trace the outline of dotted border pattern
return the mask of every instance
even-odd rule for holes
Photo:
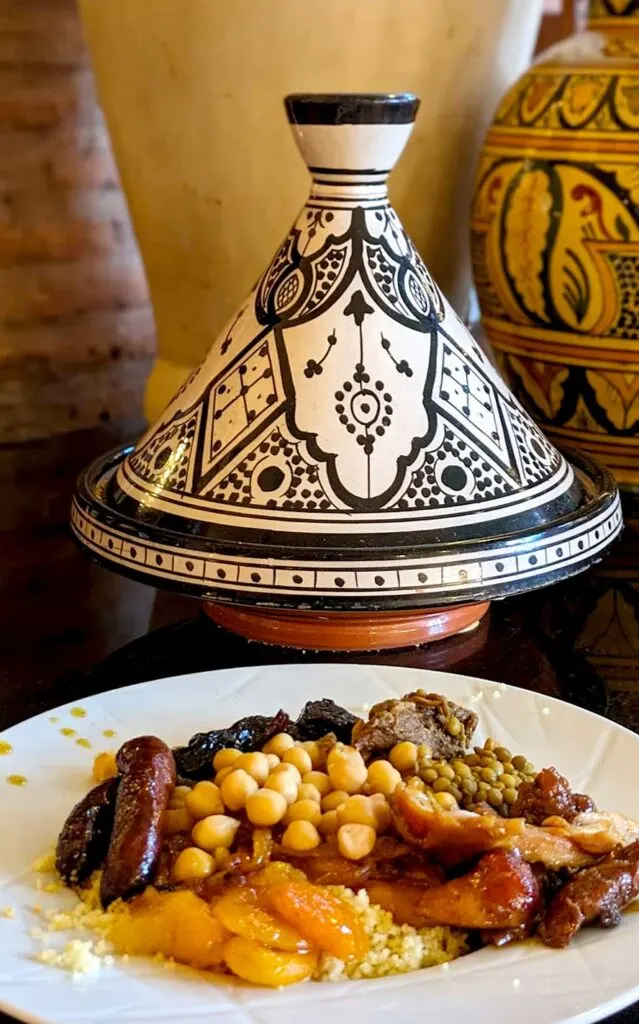
[[[487,585],[526,581],[534,588],[536,578],[595,559],[619,533],[623,525],[620,500],[617,493],[612,502],[589,522],[579,522],[550,538],[524,539],[518,549],[512,543],[490,551],[482,558],[468,554],[397,559],[398,568],[390,568],[388,561],[370,561],[335,562],[312,560],[257,559],[244,556],[219,555],[209,552],[134,539],[122,532],[99,524],[74,502],[71,517],[72,528],[85,547],[120,568],[196,588],[252,594],[334,596],[354,595],[361,597],[382,594],[399,596],[468,591]]]

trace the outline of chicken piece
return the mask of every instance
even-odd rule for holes
[[[433,852],[437,856],[445,854],[448,862],[455,861],[459,862],[495,847],[499,842],[520,835],[526,826],[522,819],[505,819],[492,811],[480,814],[461,810],[446,811],[427,794],[412,787],[400,786],[395,790],[391,802],[395,825],[407,842]]]
[[[393,815],[397,829],[408,842],[432,853],[439,860],[449,866],[462,863],[474,855],[496,848],[519,852],[525,861],[541,864],[554,871],[565,867],[575,869],[593,864],[594,856],[584,851],[571,837],[571,829],[583,839],[583,830],[562,820],[563,830],[553,830],[526,824],[523,819],[504,819],[491,810],[481,814],[459,810],[445,811],[426,794],[411,787],[398,787],[392,798]]]
[[[417,928],[422,927],[424,923],[424,918],[419,905],[419,901],[424,891],[423,887],[402,881],[371,880],[365,883],[364,887],[367,891],[371,903],[381,907],[392,915],[395,924],[402,925],[407,925]]]
[[[614,927],[621,921],[621,912],[639,893],[639,841],[610,855],[595,865],[580,872],[564,885],[551,901],[540,929],[539,934],[546,945],[556,948],[566,947],[582,926],[597,921],[601,927]]]
[[[567,780],[552,766],[539,772],[533,781],[520,783],[517,799],[509,812],[512,817],[523,817],[528,823],[541,826],[548,817],[559,817],[571,823],[581,812],[595,811],[594,802],[586,795],[573,793]]]
[[[493,850],[483,856],[473,869],[460,877],[425,890],[420,896],[415,906],[415,917],[421,916],[423,924],[439,924],[471,929],[514,929],[527,925],[537,913],[540,903],[540,889],[533,870],[515,851]]]
[[[555,835],[561,835],[569,837],[572,843],[585,852],[594,855],[609,854],[614,848],[627,846],[639,839],[639,823],[617,812],[593,812],[580,813],[571,823],[567,824],[561,819],[551,818],[546,819],[543,828]]]
[[[407,695],[400,700],[386,700],[370,708],[368,722],[358,722],[353,731],[352,742],[366,760],[374,753],[387,751],[398,742],[411,741],[417,745],[426,744],[430,749],[433,758],[446,760],[462,756],[466,751],[477,725],[478,719],[475,713],[458,705],[439,694],[428,694],[421,690]]]
[[[542,865],[552,871],[558,871],[565,868],[575,870],[591,865],[595,861],[593,855],[585,852],[566,834],[554,833],[546,828],[532,825],[524,825],[522,832],[497,844],[503,848],[517,851],[529,863]]]

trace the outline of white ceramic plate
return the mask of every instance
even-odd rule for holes
[[[501,950],[483,950],[448,965],[385,979],[337,984],[308,984],[277,992],[211,980],[185,968],[172,971],[144,961],[117,962],[76,983],[62,970],[41,965],[32,958],[42,944],[28,935],[38,921],[32,910],[35,903],[60,907],[74,903],[69,893],[38,893],[30,864],[48,850],[72,804],[88,790],[93,755],[139,733],[156,733],[172,744],[184,742],[195,732],[225,724],[250,713],[272,713],[281,706],[293,713],[308,699],[328,696],[358,712],[365,705],[421,687],[442,692],[479,712],[479,736],[494,735],[514,751],[525,753],[538,767],[554,764],[580,790],[591,793],[600,807],[617,809],[639,819],[639,737],[603,719],[561,702],[508,687],[455,675],[411,669],[329,665],[287,665],[203,673],[152,682],[106,693],[83,701],[86,718],[73,717],[71,705],[31,719],[0,736],[11,744],[14,751],[0,760],[0,907],[14,907],[16,919],[0,918],[0,1007],[23,1021],[51,1024],[96,1024],[100,1022],[172,1024],[218,1020],[230,1024],[323,1024],[332,1012],[353,1024],[440,1021],[450,1024],[491,1024],[515,1021],[519,1024],[553,1024],[596,1021],[639,998],[639,914],[630,912],[617,930],[586,929],[570,949],[555,952],[533,942]],[[89,750],[59,732],[70,727],[92,744]],[[4,782],[10,772],[28,777],[23,789]],[[69,936],[51,935],[46,944],[63,943]],[[104,729],[117,731],[117,739],[104,739]]]

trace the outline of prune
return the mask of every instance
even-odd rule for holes
[[[57,843],[56,854],[56,868],[61,877],[68,882],[80,883],[86,880],[102,863],[107,853],[114,822],[116,796],[120,780],[115,776],[94,787],[72,810],[63,827]]]
[[[233,747],[243,751],[259,749],[277,733],[289,731],[292,723],[286,711],[280,710],[272,717],[256,715],[241,719],[228,728],[193,735],[187,746],[175,749],[174,753],[178,775],[189,780],[197,780],[210,778],[212,771],[212,758],[217,751],[226,747]]]
[[[353,727],[359,720],[356,716],[338,705],[331,698],[308,702],[303,709],[291,731],[295,738],[302,741],[320,739],[328,733],[334,733],[339,742],[350,744]]]

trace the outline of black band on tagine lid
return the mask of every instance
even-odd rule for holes
[[[98,559],[127,575],[213,599],[272,607],[361,610],[432,607],[481,600],[538,587],[581,570],[599,557],[622,526],[618,495],[610,475],[582,457],[561,455],[530,419],[439,290],[389,204],[385,182],[410,133],[417,104],[415,96],[291,96],[286,102],[300,149],[314,176],[308,201],[262,278],[214,343],[207,358],[179,390],[163,414],[134,447],[106,455],[83,474],[74,502],[72,523],[79,540]]]

